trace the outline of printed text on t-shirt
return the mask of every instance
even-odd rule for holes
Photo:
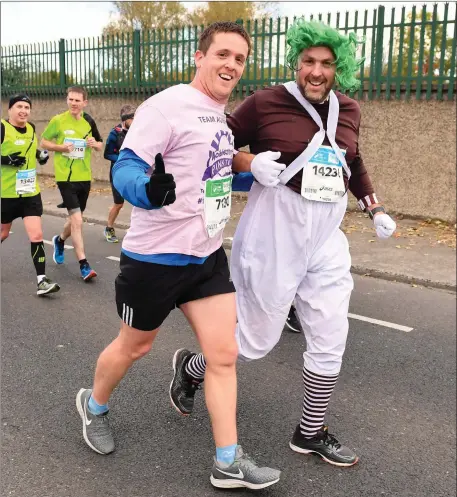
[[[214,122],[226,124],[226,119],[222,117],[218,116],[198,116],[198,119],[203,123],[214,123]]]

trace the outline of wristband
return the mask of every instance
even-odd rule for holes
[[[370,217],[370,219],[373,219],[375,214],[379,212],[387,213],[384,207],[383,206],[379,206],[372,209],[371,210],[367,209],[366,210]]]

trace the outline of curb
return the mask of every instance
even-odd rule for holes
[[[351,273],[364,276],[391,281],[417,285],[420,286],[445,290],[455,293],[457,292],[457,286],[450,284],[426,279],[413,277],[407,275],[378,270],[356,265],[351,265]],[[223,245],[224,249],[231,250],[232,246],[232,238],[224,238]]]
[[[373,269],[368,269],[361,266],[351,266],[351,272],[358,275],[366,276],[385,280],[410,284],[449,291],[457,294],[457,286],[447,283],[409,276],[402,274],[390,273],[390,272]]]
[[[62,212],[51,209],[43,208],[43,214],[50,215],[55,217],[66,218],[68,215],[65,209],[61,209]],[[83,216],[83,221],[89,223],[97,224],[99,225],[106,226],[106,219],[102,219],[93,217]],[[131,225],[127,223],[120,223],[116,222],[114,225],[114,228],[123,229],[128,229]]]
[[[356,265],[351,265],[351,272],[354,274],[361,275],[385,280],[410,284],[449,291],[457,294],[457,286],[451,284],[400,274],[388,272]],[[43,213],[57,217],[66,218],[68,214],[63,209],[62,213],[52,209],[43,208]],[[106,219],[101,220],[100,218],[90,217],[84,216],[84,221],[88,223],[98,224],[98,225],[106,226]],[[224,239],[222,247],[228,250],[232,250],[232,242],[233,238],[229,237]],[[120,229],[128,229],[130,225],[125,223],[119,223],[115,222],[114,227]]]

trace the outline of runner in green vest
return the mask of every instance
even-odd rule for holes
[[[102,147],[102,139],[95,123],[91,116],[82,110],[87,106],[87,92],[83,87],[74,86],[67,89],[67,99],[68,111],[53,117],[42,134],[41,146],[54,152],[55,179],[63,200],[63,207],[67,208],[69,216],[64,226],[62,233],[53,237],[54,252],[53,259],[58,264],[64,264],[64,241],[71,236],[77,259],[80,265],[81,276],[86,282],[98,275],[90,266],[85,255],[82,231],[83,219],[82,215],[85,209],[90,192],[91,180],[91,154],[93,149],[100,151]]]
[[[9,118],[1,121],[1,243],[8,237],[14,219],[21,217],[24,222],[24,226],[31,243],[31,253],[37,276],[37,295],[44,295],[56,292],[60,289],[59,285],[51,281],[45,274],[45,255],[41,219],[43,208],[40,191],[36,176],[36,158],[40,165],[44,165],[49,157],[46,152],[37,150],[37,139],[34,125],[28,122],[31,110],[32,103],[28,95],[21,94],[13,96],[10,100],[8,112]]]

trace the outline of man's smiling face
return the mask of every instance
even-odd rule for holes
[[[8,111],[10,123],[16,126],[24,127],[27,122],[31,112],[31,108],[29,103],[24,101],[17,101]]]
[[[304,50],[298,62],[298,67],[296,79],[297,84],[301,92],[308,101],[312,103],[321,103],[326,99],[335,82],[336,68],[335,57],[332,51],[328,47],[318,46]]]
[[[199,80],[206,94],[215,100],[221,103],[226,103],[232,91],[242,76],[249,50],[246,40],[239,34],[230,32],[226,33],[221,32],[215,34],[206,54],[200,51],[195,54],[195,60],[199,74]]]

